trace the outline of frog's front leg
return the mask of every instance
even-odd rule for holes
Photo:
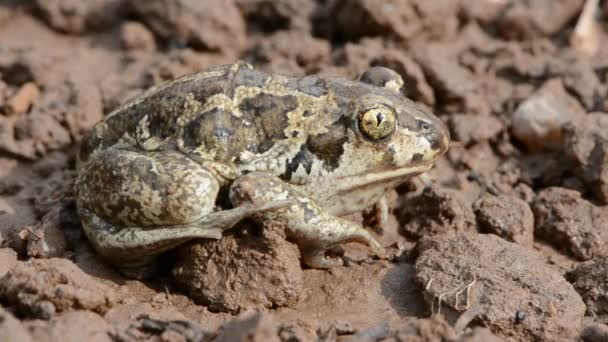
[[[253,216],[256,220],[277,220],[285,222],[288,238],[296,242],[300,248],[304,263],[313,268],[327,268],[341,264],[341,259],[327,259],[324,252],[336,245],[348,242],[359,242],[369,245],[377,256],[384,257],[386,252],[379,243],[369,232],[359,225],[344,219],[331,215],[320,207],[302,191],[296,187],[285,182],[275,176],[260,172],[252,172],[237,179],[233,184],[230,191],[231,202],[236,206],[247,204],[259,205],[269,201],[292,199],[295,203],[283,209],[258,213]]]
[[[77,205],[85,233],[97,252],[122,269],[123,273],[136,274],[139,268],[143,269],[159,254],[190,240],[199,238],[220,239],[223,231],[230,228],[242,219],[256,212],[283,207],[287,204],[272,202],[260,207],[245,206],[229,210],[213,212],[219,185],[212,173],[185,156],[175,152],[147,152],[112,149],[98,154],[80,170],[76,184]]]

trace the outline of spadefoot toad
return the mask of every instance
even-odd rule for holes
[[[326,250],[343,242],[356,241],[368,244],[376,255],[383,255],[383,248],[366,229],[337,216],[363,210],[381,202],[384,193],[410,177],[430,169],[436,158],[448,150],[449,132],[440,120],[405,97],[399,89],[404,85],[401,77],[390,69],[379,67],[370,68],[356,81],[315,76],[289,77],[264,73],[244,63],[237,63],[186,76],[153,88],[112,112],[94,127],[83,142],[78,158],[78,175],[76,183],[77,207],[86,235],[97,252],[127,273],[145,266],[161,253],[192,239],[220,239],[223,232],[247,216],[259,221],[279,219],[286,223],[287,236],[300,247],[304,264],[323,269],[339,262],[324,255]]]

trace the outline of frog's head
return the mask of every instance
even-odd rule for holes
[[[447,151],[450,139],[449,131],[440,119],[405,97],[400,90],[403,85],[402,79],[395,71],[382,67],[373,67],[362,75],[358,82],[349,83],[347,87],[342,87],[337,97],[344,99],[340,105],[340,119],[330,126],[325,134],[309,137],[308,148],[314,153],[321,156],[323,151],[329,156],[334,158],[332,167],[328,168],[326,178],[337,186],[335,193],[352,193],[355,189],[388,187],[431,168],[435,160]]]
[[[449,131],[443,122],[433,114],[419,106],[403,95],[402,90],[404,85],[401,76],[392,70],[384,67],[373,67],[360,76],[360,82],[379,87],[378,92],[362,96],[358,101],[359,109],[353,118],[356,122],[355,129],[359,148],[384,155],[383,161],[388,161],[388,165],[382,167],[406,168],[423,164],[430,167],[433,161],[447,151],[450,139]]]

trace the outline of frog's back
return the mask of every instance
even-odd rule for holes
[[[222,94],[230,94],[234,89],[236,83],[258,86],[263,85],[269,75],[253,69],[246,73],[238,72],[245,64],[240,64],[225,65],[210,69],[200,73],[185,76],[152,88],[110,113],[101,121],[95,125],[83,141],[78,158],[80,162],[85,162],[94,154],[117,145],[138,148],[146,147],[141,145],[151,138],[158,142],[163,141],[168,144],[176,143],[179,125],[184,125],[184,121],[191,120],[195,115],[197,110],[201,110],[200,105],[215,95]]]

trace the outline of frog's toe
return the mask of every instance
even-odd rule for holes
[[[384,248],[384,247],[379,244],[376,240],[373,240],[372,244],[370,246],[375,256],[381,259],[387,259],[389,258],[388,254]]]
[[[324,250],[322,251],[316,251],[312,252],[304,253],[303,258],[303,262],[308,266],[312,268],[325,269],[341,266],[343,265],[343,260],[340,258],[331,258],[326,256]]]

